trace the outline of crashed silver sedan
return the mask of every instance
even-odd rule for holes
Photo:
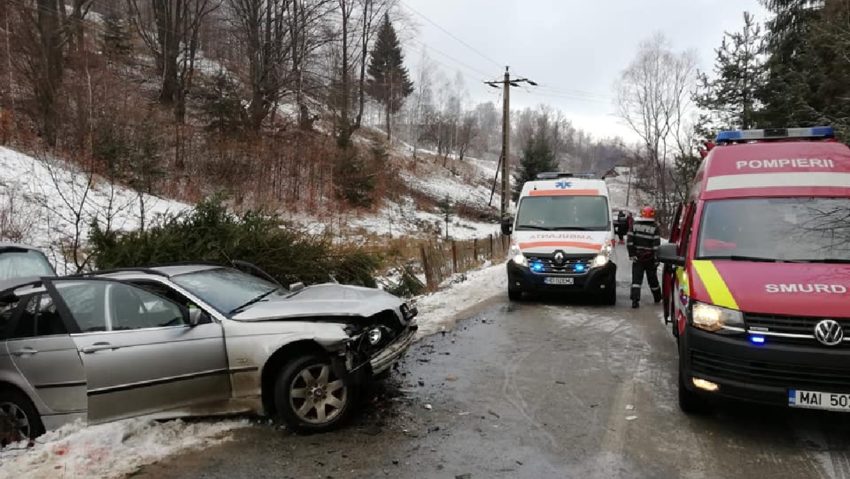
[[[33,436],[78,419],[96,423],[149,414],[162,418],[250,412],[273,416],[297,431],[326,431],[339,425],[354,412],[359,387],[372,377],[386,373],[406,351],[414,338],[416,311],[396,297],[379,290],[333,284],[288,289],[263,278],[225,267],[198,264],[115,271],[87,276],[42,279],[0,293],[0,414],[0,439],[4,442]]]

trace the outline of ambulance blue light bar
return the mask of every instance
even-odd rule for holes
[[[826,126],[820,127],[796,128],[784,128],[749,130],[739,130],[723,131],[719,133],[716,138],[716,143],[721,144],[766,140],[799,139],[828,139],[836,137],[833,127]]]
[[[537,180],[552,180],[564,178],[585,178],[592,179],[598,177],[593,173],[578,173],[556,172],[543,172],[537,174],[536,177]]]

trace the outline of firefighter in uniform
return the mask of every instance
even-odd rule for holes
[[[633,308],[638,308],[641,296],[642,281],[645,274],[656,304],[662,300],[662,293],[657,274],[658,265],[657,256],[660,245],[660,230],[655,220],[655,209],[647,206],[642,209],[639,217],[634,223],[627,237],[627,247],[630,258],[633,262],[632,271],[631,299]]]

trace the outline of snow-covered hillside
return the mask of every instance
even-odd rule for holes
[[[185,204],[135,192],[92,176],[60,160],[47,156],[38,159],[0,146],[0,239],[20,241],[42,248],[50,257],[60,273],[69,272],[73,269],[63,254],[78,237],[84,243],[93,221],[116,230],[133,230],[151,222],[159,215],[179,212],[187,208]]]
[[[445,223],[444,216],[436,204],[448,198],[451,204],[449,235],[455,239],[479,238],[492,234],[498,234],[499,226],[496,221],[479,221],[457,214],[464,209],[496,214],[501,195],[496,192],[490,205],[491,186],[497,165],[491,161],[470,158],[460,161],[451,157],[446,165],[436,153],[419,149],[416,161],[403,155],[412,155],[412,147],[403,143],[395,152],[404,158],[399,176],[407,193],[398,199],[384,200],[375,212],[355,212],[347,211],[320,216],[301,213],[281,212],[284,218],[314,234],[327,233],[349,239],[356,239],[366,235],[376,235],[384,237],[424,237],[444,234]]]
[[[66,257],[74,242],[84,245],[93,221],[97,221],[102,227],[125,231],[137,229],[143,224],[149,225],[162,215],[178,213],[188,208],[187,204],[137,192],[89,174],[61,160],[47,156],[37,158],[0,146],[0,239],[24,242],[44,249],[61,274],[73,271],[73,261]],[[300,213],[292,214],[281,212],[282,217],[314,234],[328,233],[348,239],[356,239],[371,235],[386,237],[441,235],[445,227],[444,218],[437,207],[432,204],[424,206],[408,195],[395,201],[387,200],[374,212],[360,213],[347,211],[321,217]],[[424,162],[415,173],[406,170],[400,175],[410,193],[436,201],[448,196],[456,209],[461,205],[485,209],[489,198],[487,183],[494,170],[480,165],[481,161],[464,163],[463,174],[453,174],[433,163]],[[457,239],[481,237],[499,232],[496,222],[474,221],[452,213],[448,234]]]
[[[620,169],[620,176],[607,178],[606,181],[609,191],[611,209],[615,211],[622,210],[630,211],[636,214],[639,210],[640,202],[634,184],[629,185],[630,180],[629,175],[631,174],[628,168]]]

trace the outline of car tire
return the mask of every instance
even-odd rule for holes
[[[508,297],[510,301],[515,301],[517,302],[522,301],[523,297],[523,293],[521,289],[517,288],[508,288]]]
[[[346,422],[351,416],[356,408],[357,396],[357,388],[348,380],[337,375],[329,357],[316,354],[311,354],[293,359],[281,369],[276,382],[274,399],[277,414],[290,430],[302,433],[319,433],[334,430]]]
[[[686,414],[691,415],[705,415],[711,411],[711,407],[707,399],[699,394],[688,389],[685,384],[684,376],[680,370],[679,374],[678,399],[680,410]]]
[[[33,404],[25,394],[13,389],[2,389],[0,393],[0,447],[4,447],[10,443],[25,440],[31,440],[43,434],[45,430],[39,414]]]
[[[612,280],[606,285],[606,289],[601,293],[601,300],[603,305],[610,306],[615,306],[617,301],[616,290],[616,281]]]

